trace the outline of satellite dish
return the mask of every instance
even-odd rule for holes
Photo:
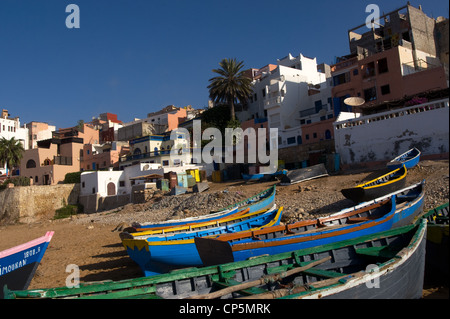
[[[349,97],[344,100],[344,103],[350,106],[360,106],[364,104],[365,102],[366,101],[362,98],[358,97]]]

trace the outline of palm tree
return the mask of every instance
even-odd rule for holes
[[[215,102],[222,102],[227,104],[230,109],[230,116],[232,121],[235,120],[235,115],[234,106],[237,101],[244,102],[248,99],[252,91],[251,84],[251,80],[249,77],[245,76],[242,70],[243,66],[243,62],[237,62],[235,58],[231,59],[223,59],[219,64],[221,68],[211,70],[219,75],[208,80],[210,83],[208,87],[211,99]]]
[[[6,167],[9,175],[10,174],[8,168],[11,169],[15,166],[18,166],[23,156],[24,149],[21,143],[13,137],[9,140],[3,137],[0,140],[0,165],[4,165],[6,162]]]

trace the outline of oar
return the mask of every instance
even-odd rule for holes
[[[239,284],[237,285],[225,288],[218,291],[202,295],[194,296],[187,299],[211,299],[218,298],[227,294],[238,291],[246,289],[260,285],[270,282],[277,281],[281,279],[289,276],[306,270],[323,263],[331,259],[331,256],[329,256],[324,258],[317,261],[312,262],[305,266],[292,269],[285,272],[275,274],[262,277],[256,280]]]

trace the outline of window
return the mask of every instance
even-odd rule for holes
[[[358,69],[354,68],[356,69],[353,69],[353,76],[359,75],[358,74]]]
[[[309,140],[309,134],[306,134],[305,139],[308,140]]]
[[[38,183],[38,176],[35,176],[35,183]]]
[[[387,59],[385,58],[378,60],[378,72],[379,74],[388,72],[388,66]]]
[[[318,113],[322,108],[322,101],[320,100],[316,100],[314,104],[315,104],[315,112]]]
[[[373,62],[371,62],[363,66],[363,72],[364,70],[363,76],[364,78],[371,77],[375,75],[375,63]]]
[[[262,89],[262,96],[265,97],[266,95],[265,89]]]
[[[384,95],[389,94],[390,92],[390,87],[389,85],[385,85],[380,87],[381,91],[381,94]]]
[[[317,138],[317,133],[313,133],[313,138]]]
[[[119,181],[119,187],[125,187],[125,181]]]
[[[296,138],[294,137],[290,137],[288,139],[287,137],[287,142],[288,146],[290,144],[295,144],[296,142]]]
[[[82,184],[82,188],[85,188],[85,182],[83,180]]]
[[[26,168],[35,168],[36,166],[36,162],[34,160],[30,159],[31,160],[28,160],[26,164]]]
[[[169,165],[169,161],[167,160],[163,160],[162,164],[164,165],[162,166],[168,166]]]
[[[336,86],[341,84],[346,83],[350,81],[350,73],[348,72],[333,76],[333,85]]]
[[[372,101],[377,99],[376,92],[376,88],[374,87],[367,89],[364,90],[364,97],[365,101]]]

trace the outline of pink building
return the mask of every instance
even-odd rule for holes
[[[364,107],[368,107],[389,101],[399,100],[405,97],[429,91],[444,89],[448,87],[444,68],[436,58],[424,55],[423,59],[415,59],[412,50],[402,46],[398,46],[388,50],[380,52],[358,60],[358,55],[351,55],[344,58],[338,63],[331,67],[334,84],[332,92],[335,117],[342,111],[361,111],[357,109],[350,109],[343,103],[346,97],[362,97],[365,101]]]
[[[20,164],[20,176],[27,176],[33,179],[34,184],[41,185],[52,185],[60,183],[63,181],[67,173],[80,171],[80,158],[81,152],[85,143],[98,143],[99,139],[99,131],[84,123],[82,131],[77,127],[63,129],[53,132],[52,138],[38,142],[35,149],[26,150]]]
[[[103,170],[111,168],[119,168],[119,157],[126,155],[129,151],[129,146],[128,142],[108,142],[103,144],[85,144],[80,152],[80,171],[97,170]]]

